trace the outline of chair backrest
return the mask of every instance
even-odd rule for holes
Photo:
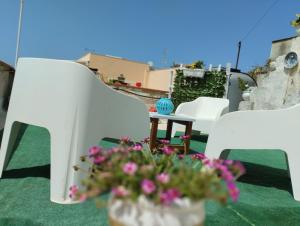
[[[136,134],[146,135],[146,131],[135,133],[136,129],[130,129],[129,122],[123,119],[137,120],[140,127],[149,127],[145,119],[149,119],[147,109],[144,103],[136,98],[120,93],[109,87],[101,81],[85,66],[71,61],[33,58],[20,58],[18,65],[16,78],[13,86],[13,90],[9,112],[11,116],[16,117],[19,121],[44,127],[50,129],[57,126],[60,122],[57,119],[67,122],[71,120],[81,120],[82,124],[85,128],[99,133],[92,135],[101,137],[98,130],[101,126],[106,130],[102,132],[104,136],[119,137],[123,135],[133,135],[135,139],[142,138]],[[23,114],[19,114],[20,110]]]
[[[28,58],[20,58],[18,63],[9,106],[1,145],[0,160],[0,178],[3,169],[7,166],[13,147],[17,132],[14,124],[25,123],[45,127],[50,132],[51,152],[51,187],[50,192],[52,201],[60,203],[68,203],[68,188],[73,184],[80,184],[81,179],[79,175],[72,170],[72,166],[80,164],[80,156],[85,155],[88,148],[106,137],[113,138],[119,138],[123,136],[129,136],[136,141],[149,136],[149,114],[146,105],[140,100],[118,92],[107,86],[94,75],[86,66],[70,61]]]
[[[195,108],[195,112],[196,117],[201,117],[210,118],[214,119],[219,117],[223,114],[228,112],[229,100],[227,99],[222,98],[206,97],[200,97],[195,100],[195,101],[197,104],[197,108]]]

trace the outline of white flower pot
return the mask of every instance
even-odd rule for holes
[[[184,69],[183,70],[183,75],[186,77],[196,77],[203,78],[205,73],[205,69],[190,69],[186,68]]]
[[[144,197],[145,196],[140,196],[135,204],[129,201],[115,200],[111,200],[109,203],[109,220],[111,226],[137,226],[141,225],[146,226],[170,226],[174,225],[179,226],[201,226],[204,224],[205,214],[204,205],[204,201],[193,203],[188,199],[180,199],[176,200],[174,205],[170,206],[161,206],[155,205]]]

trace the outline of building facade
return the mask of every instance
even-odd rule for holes
[[[109,82],[109,80],[117,79],[121,74],[125,77],[127,83],[134,86],[137,82],[141,83],[143,88],[147,88],[152,89],[164,91],[169,91],[169,88],[171,80],[171,71],[175,70],[171,68],[155,70],[151,69],[150,65],[142,62],[134,61],[126,59],[120,57],[116,57],[107,55],[101,55],[92,53],[88,53],[76,61],[81,63],[93,69],[97,69],[99,77],[105,82]]]
[[[148,74],[150,70],[150,66],[148,64],[140,62],[128,60],[123,58],[105,55],[100,55],[92,53],[88,53],[78,60],[78,62],[82,63],[91,68],[97,69],[102,79],[107,82],[111,79],[116,79],[122,74],[126,78],[126,82],[133,84],[137,82],[145,83]]]

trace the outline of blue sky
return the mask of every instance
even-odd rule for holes
[[[276,0],[136,0],[25,0],[23,15],[23,27],[21,36],[20,51],[20,57],[36,57],[66,59],[77,59],[88,51],[93,51],[97,53],[113,55],[144,62],[152,61],[156,67],[165,67],[171,65],[174,61],[178,63],[190,63],[199,59],[204,61],[207,65],[211,64],[216,65],[220,64],[224,65],[228,62],[234,64],[237,50],[237,42],[245,36],[249,30]],[[252,66],[264,63],[269,56],[272,40],[293,36],[296,31],[288,24],[294,18],[296,13],[300,13],[300,2],[296,0],[278,0],[278,2],[249,36],[242,43],[240,67],[243,71],[250,70]],[[0,0],[0,23],[1,27],[0,40],[0,59],[13,65],[15,56],[16,40],[19,10],[19,0]]]

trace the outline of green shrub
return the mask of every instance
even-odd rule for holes
[[[221,71],[220,72],[216,71],[206,71],[203,78],[193,77],[185,77],[182,70],[176,70],[176,76],[174,82],[174,87],[172,95],[172,100],[174,104],[175,108],[181,103],[191,101],[201,96],[218,97],[220,98],[224,96],[225,90],[224,84],[226,83],[226,76],[225,72]]]

